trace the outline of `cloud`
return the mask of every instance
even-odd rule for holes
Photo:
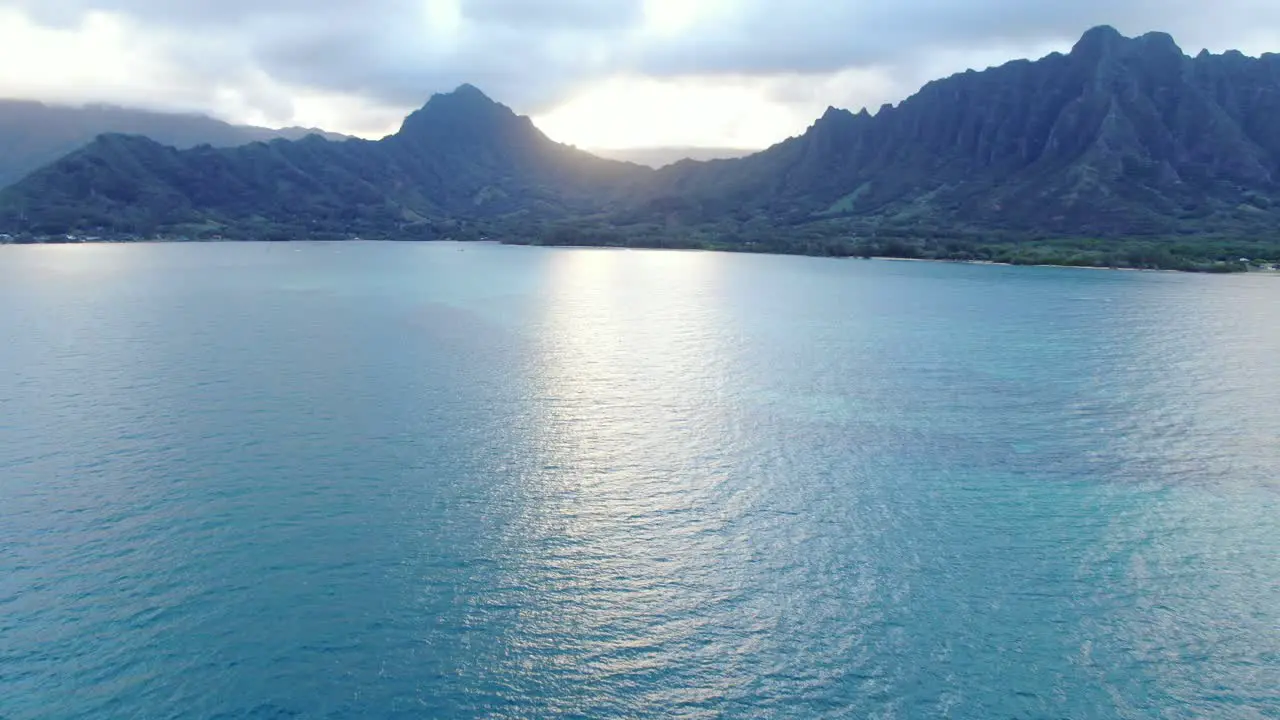
[[[670,75],[718,73],[751,74],[795,73],[820,74],[873,65],[903,64],[939,51],[980,50],[993,46],[1038,46],[1053,43],[1070,43],[1093,25],[1110,24],[1132,34],[1164,29],[1194,44],[1228,42],[1259,26],[1280,27],[1280,5],[1258,0],[1229,0],[1213,4],[1195,0],[911,0],[904,2],[833,2],[829,0],[744,0],[722,5],[719,12],[682,35],[643,48],[641,68],[648,73]]]
[[[372,133],[393,126],[395,117],[435,93],[468,81],[522,112],[550,117],[557,108],[584,107],[584,97],[643,109],[643,103],[618,101],[628,82],[639,96],[704,110],[719,119],[705,127],[738,127],[739,139],[757,135],[743,126],[754,112],[778,127],[782,115],[761,109],[760,101],[806,114],[830,104],[858,107],[899,100],[930,77],[1068,47],[1086,28],[1107,22],[1131,35],[1159,28],[1172,33],[1188,51],[1237,47],[1253,53],[1280,46],[1280,4],[1265,0],[906,0],[891,3],[872,0],[364,0],[0,0],[0,93],[57,99],[80,98],[192,108],[263,122],[288,122],[335,113],[352,117],[342,129]],[[701,91],[739,103],[714,109],[695,99]],[[755,99],[741,99],[746,86]]]
[[[58,30],[82,28],[87,18],[102,14],[123,25],[139,28],[139,41],[163,47],[170,61],[197,78],[231,74],[249,65],[284,83],[318,91],[361,94],[379,102],[399,105],[420,104],[431,93],[470,81],[516,105],[537,109],[562,98],[566,88],[615,66],[614,49],[643,16],[642,0],[368,0],[358,3],[343,0],[4,0],[0,6],[19,9],[34,23]]]
[[[613,29],[629,26],[643,17],[643,3],[639,0],[472,0],[462,4],[460,9],[465,17],[478,23],[514,27],[522,29],[557,28],[572,28],[592,30]]]

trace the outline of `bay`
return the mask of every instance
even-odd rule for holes
[[[1280,279],[651,251],[523,248],[484,244],[283,243],[0,247],[0,719],[436,717],[1265,718],[1280,710]]]

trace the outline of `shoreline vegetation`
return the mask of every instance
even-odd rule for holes
[[[1280,237],[1240,239],[1234,232],[1212,232],[1122,237],[1058,237],[1010,230],[940,227],[926,223],[898,224],[867,222],[853,217],[785,226],[751,222],[665,227],[652,222],[625,226],[604,222],[549,223],[529,229],[493,226],[490,232],[468,237],[468,228],[461,228],[451,239],[503,238],[509,244],[552,246],[586,246],[705,250],[828,257],[873,258],[1026,266],[1047,266],[1218,273],[1250,272],[1280,267]]]
[[[1280,242],[1241,241],[1211,237],[1062,239],[983,238],[969,237],[957,233],[950,236],[928,235],[851,236],[808,232],[799,227],[794,235],[775,234],[758,240],[729,235],[729,240],[714,237],[652,236],[636,238],[607,234],[568,237],[555,233],[504,242],[524,245],[686,249],[845,258],[906,260],[981,264],[1139,270],[1160,270],[1201,273],[1236,273],[1280,268]]]
[[[438,237],[398,237],[391,234],[347,235],[339,233],[277,233],[270,237],[208,233],[143,236],[83,235],[13,235],[0,233],[0,245],[46,245],[195,242],[350,242],[354,241],[491,243],[516,246],[622,249],[686,250],[895,261],[930,262],[981,265],[1071,268],[1079,269],[1216,273],[1280,273],[1280,244],[1184,238],[1181,243],[1148,239],[1119,240],[1113,239],[1009,242],[975,245],[951,243],[948,247],[929,240],[893,240],[886,242],[838,240],[815,241],[798,238],[788,240],[719,242],[672,235],[668,237],[652,236],[623,243],[612,233],[592,242],[592,235],[575,233],[572,238],[556,233],[480,235],[475,230]]]

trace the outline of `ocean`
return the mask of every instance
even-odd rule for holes
[[[0,246],[0,718],[994,718],[1266,718],[1280,713],[1280,278],[987,266],[664,251],[520,248],[489,244],[222,244]]]

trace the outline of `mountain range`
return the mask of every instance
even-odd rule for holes
[[[144,135],[166,145],[184,149],[207,143],[221,148],[280,138],[296,140],[311,134],[319,134],[330,139],[341,139],[345,136],[316,129],[294,127],[278,129],[230,124],[204,115],[155,112],[100,104],[83,106],[51,105],[33,101],[0,99],[0,187],[13,183],[35,170],[89,143],[102,133],[130,133]]]
[[[433,99],[406,119],[399,132],[380,141],[276,140],[228,148],[175,149],[151,138],[106,134],[0,193],[0,227],[27,233],[92,232],[99,235],[280,238],[311,237],[459,238],[493,236],[516,242],[647,245],[779,251],[1203,269],[1238,263],[1239,257],[1280,259],[1280,61],[1280,56],[1247,57],[1237,52],[1188,56],[1164,33],[1128,38],[1106,26],[1089,30],[1070,51],[937,80],[897,105],[857,113],[831,108],[802,134],[747,157],[702,162],[686,160],[658,169],[600,158],[547,139],[532,123],[468,85]]]
[[[661,168],[685,160],[706,161],[722,159],[731,159],[744,157],[759,151],[745,148],[719,147],[666,146],[662,147],[627,148],[587,148],[591,153],[605,158],[644,165],[653,168]]]

